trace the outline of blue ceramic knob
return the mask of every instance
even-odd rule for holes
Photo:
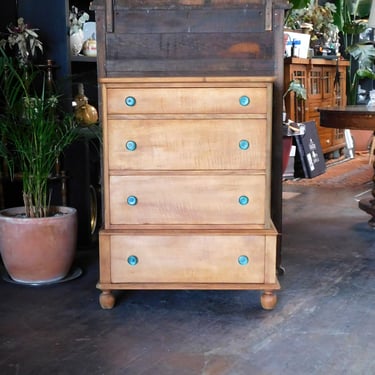
[[[127,260],[127,261],[130,266],[134,266],[137,265],[138,262],[138,258],[134,255],[130,255]]]
[[[249,259],[246,255],[242,255],[238,257],[238,263],[243,266],[248,264],[249,263]]]
[[[125,98],[125,104],[130,107],[131,107],[135,106],[136,102],[136,99],[134,97],[130,96],[129,96]]]
[[[239,146],[241,150],[247,150],[249,147],[249,141],[245,140],[241,140],[239,143]]]
[[[248,197],[243,195],[244,196],[240,196],[239,199],[240,206],[241,205],[247,205],[249,203],[249,199]]]
[[[244,95],[245,96],[241,96],[239,100],[240,105],[243,106],[248,106],[250,104],[250,100],[248,96]]]
[[[129,151],[133,151],[135,150],[137,146],[136,142],[132,141],[127,141],[126,144],[126,149]]]
[[[137,198],[134,196],[129,196],[127,199],[127,201],[128,205],[133,206],[135,206],[137,203]]]

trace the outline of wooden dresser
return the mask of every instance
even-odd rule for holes
[[[102,79],[104,148],[105,228],[100,234],[100,289],[104,290],[99,301],[104,308],[112,308],[114,300],[109,291],[113,289],[161,288],[180,289],[265,289],[261,302],[264,308],[272,308],[277,302],[273,290],[278,289],[276,274],[276,231],[270,218],[270,180],[272,80],[266,77],[250,78],[183,77],[179,78]]]
[[[113,308],[115,300],[112,290],[123,289],[227,289],[261,290],[261,306],[266,309],[273,309],[277,300],[275,292],[280,287],[276,276],[277,250],[280,234],[273,224],[271,206],[276,200],[271,186],[281,184],[281,169],[273,175],[275,157],[273,139],[275,113],[281,118],[281,95],[282,77],[275,76],[275,58],[276,34],[282,39],[282,10],[274,8],[271,1],[161,1],[120,1],[95,1],[98,44],[98,67],[101,100],[100,111],[103,129],[104,226],[100,233],[100,303],[103,308]],[[116,60],[133,36],[134,50],[126,50],[129,56]],[[263,52],[258,49],[267,41],[272,41],[269,49]],[[281,136],[281,121],[274,137]],[[277,20],[278,27],[273,28],[272,19]],[[155,37],[162,42],[155,46]],[[162,43],[173,40],[173,45]]]

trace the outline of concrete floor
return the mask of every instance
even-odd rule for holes
[[[274,311],[262,311],[259,301],[259,291],[137,291],[119,293],[116,307],[112,310],[101,310],[98,303],[99,291],[94,287],[98,277],[97,250],[79,251],[76,262],[84,271],[82,276],[75,280],[48,287],[33,287],[21,286],[0,280],[0,374],[35,375],[53,374],[88,375],[271,375],[278,374],[375,375],[375,233],[367,224],[369,216],[357,208],[356,196],[372,186],[334,189],[292,185],[284,187],[284,214],[283,265],[286,271],[280,279],[282,290],[278,293],[279,301]]]

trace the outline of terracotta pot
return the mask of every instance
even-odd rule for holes
[[[355,151],[361,152],[362,151],[369,151],[369,150],[373,136],[373,131],[371,130],[360,130],[354,129],[352,130],[351,131],[351,135],[353,139],[354,143],[354,147]]]
[[[9,275],[14,281],[27,284],[39,284],[55,282],[62,279],[68,274],[73,262],[76,250],[77,230],[77,211],[73,208],[56,206],[54,209],[58,214],[52,217],[40,218],[30,218],[22,217],[25,208],[21,207],[11,208],[0,211],[0,252],[6,269]]]

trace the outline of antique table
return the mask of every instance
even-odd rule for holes
[[[346,106],[321,108],[319,109],[320,115],[320,125],[324,127],[333,128],[367,130],[375,130],[375,107],[369,107],[365,105],[350,105]],[[372,193],[373,199],[361,199],[358,207],[373,217],[369,221],[369,225],[375,228],[375,161],[373,165],[374,171]]]

